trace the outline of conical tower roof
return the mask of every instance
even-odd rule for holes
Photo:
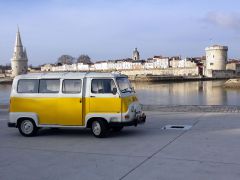
[[[22,47],[22,43],[20,33],[19,28],[18,28],[16,36],[15,45],[15,47]]]
[[[16,34],[16,37],[14,51],[12,60],[27,60],[26,56],[25,55],[26,53],[24,51],[21,39],[21,37],[19,29],[19,27]]]

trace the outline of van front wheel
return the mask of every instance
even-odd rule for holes
[[[38,130],[35,124],[32,120],[29,119],[25,119],[21,121],[18,126],[19,132],[24,136],[28,137],[35,136],[37,134],[37,130]]]
[[[94,120],[92,123],[92,128],[91,126],[92,132],[94,136],[99,138],[106,137],[106,134],[107,136],[109,130],[107,122],[106,122],[103,120]]]

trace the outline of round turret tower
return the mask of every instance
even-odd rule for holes
[[[212,46],[205,48],[206,54],[206,70],[226,70],[226,66],[228,55],[227,57],[228,47],[226,46],[215,45],[213,46]]]
[[[25,47],[24,49],[23,47],[19,30],[19,28],[16,35],[16,38],[14,50],[13,56],[11,60],[12,76],[14,77],[18,75],[25,74],[27,73],[28,67],[28,60],[27,55]]]

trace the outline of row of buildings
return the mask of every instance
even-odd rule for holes
[[[95,63],[84,62],[71,64],[45,64],[40,67],[38,71],[50,72],[67,71],[118,71],[128,73],[129,71],[131,75],[148,74],[160,75],[164,74],[171,75],[197,76],[216,77],[228,77],[240,74],[240,66],[239,61],[228,61],[228,47],[226,46],[215,45],[205,48],[206,56],[201,57],[189,58],[182,58],[178,56],[174,57],[155,56],[146,60],[140,59],[140,54],[136,47],[132,54],[132,58],[117,60],[99,61]],[[22,43],[19,30],[17,32],[16,39],[13,56],[11,60],[11,73],[13,77],[20,74],[24,74],[30,71],[36,71],[33,69],[28,68],[28,60],[26,50],[23,46]]]
[[[155,56],[146,60],[139,60],[139,53],[136,48],[133,52],[132,59],[101,61],[92,64],[82,63],[70,64],[72,65],[64,64],[63,65],[47,64],[41,66],[41,71],[118,71],[128,73],[128,71],[133,71],[139,74],[151,74],[152,70],[159,70],[159,72],[155,71],[154,75],[162,75],[163,71],[170,70],[166,72],[181,70],[182,73],[165,73],[163,74],[174,75],[176,74],[186,76],[201,76],[217,78],[218,77],[222,78],[227,77],[232,77],[240,74],[240,65],[239,61],[229,61],[227,53],[229,48],[226,46],[215,45],[205,48],[206,56],[201,57],[187,58],[182,58],[178,56],[173,57],[169,57]]]
[[[112,71],[116,70],[118,71],[125,70],[129,70],[150,69],[157,69],[176,68],[193,67],[197,67],[198,63],[194,60],[199,60],[197,59],[187,59],[189,58],[182,59],[179,57],[173,57],[169,58],[169,57],[154,56],[153,58],[149,58],[148,60],[135,60],[129,59],[117,60],[101,61],[91,64],[80,63],[72,64],[54,65],[56,64],[46,64],[42,66],[41,67],[41,71],[89,71],[93,70],[100,71]]]

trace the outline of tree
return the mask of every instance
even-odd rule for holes
[[[59,57],[57,63],[58,64],[73,64],[74,62],[74,57],[73,57],[69,55],[63,55]]]
[[[77,60],[77,63],[90,64],[92,64],[91,59],[88,55],[85,55],[83,54],[79,56]]]

